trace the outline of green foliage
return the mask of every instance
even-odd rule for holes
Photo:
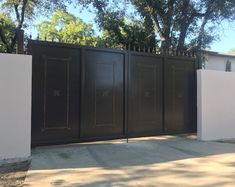
[[[40,14],[40,15],[45,14],[60,8],[64,8],[65,10],[65,3],[71,0],[0,0],[0,5],[1,11],[5,14],[10,15],[15,25],[15,29],[20,29],[25,28],[33,21],[36,16]],[[0,36],[2,48],[6,48],[6,52],[9,53],[15,52],[14,51],[16,44],[16,33],[15,31],[10,34],[11,38],[9,40],[9,33],[7,32],[0,32]],[[8,29],[2,26],[4,25],[0,25],[0,31],[1,31]]]
[[[52,12],[59,9],[64,9],[66,8],[65,4],[66,2],[70,2],[70,0],[0,0],[1,6],[2,9],[6,12],[17,14],[21,17],[21,16],[25,17],[22,19],[28,19],[26,20],[30,22],[38,15],[47,15]],[[21,18],[17,18],[17,15],[13,16],[17,19],[21,19]]]
[[[97,21],[100,27],[108,32],[112,36],[117,36],[119,44],[123,44],[125,38],[120,37],[120,27],[122,27],[123,21],[119,17],[126,17],[125,4],[129,2],[133,8],[137,11],[133,21],[141,20],[142,24],[141,27],[145,34],[152,37],[143,37],[139,39],[141,42],[148,43],[148,45],[157,46],[156,42],[163,48],[168,49],[172,47],[182,51],[187,47],[194,49],[201,49],[209,46],[213,40],[217,38],[216,32],[213,32],[219,27],[221,22],[225,20],[234,21],[235,17],[235,0],[203,0],[201,1],[195,0],[127,0],[123,1],[123,10],[115,0],[77,0],[78,3],[83,4],[86,8],[90,4],[96,8],[97,17]],[[138,41],[131,41],[134,43]],[[139,38],[139,35],[135,36]],[[151,39],[148,41],[145,39]],[[157,39],[161,39],[158,42]]]
[[[2,53],[7,51],[7,48],[5,44],[4,45],[4,41],[5,43],[9,43],[11,42],[11,38],[13,37],[15,33],[15,29],[16,27],[14,23],[11,19],[7,14],[0,13],[0,48],[0,52],[3,52]],[[1,36],[5,35],[3,36],[5,36],[4,38],[2,37]]]
[[[142,48],[147,47],[151,48],[156,47],[156,41],[154,27],[151,18],[147,17],[143,19],[135,19],[131,15],[127,15],[128,10],[127,9],[127,4],[124,3],[128,1],[108,0],[110,1],[102,0],[77,0],[78,3],[84,5],[87,9],[91,3],[95,7],[97,15],[96,20],[100,28],[103,32],[103,37],[102,35],[103,40],[106,44],[106,46],[113,47],[117,47],[124,48],[129,45],[133,48],[138,45]]]
[[[139,46],[142,48],[146,47],[146,48],[150,47],[149,45],[151,37],[151,33],[148,33],[142,22],[137,20],[135,21],[128,20],[123,17],[122,17],[118,19],[117,18],[112,20],[112,16],[107,16],[105,22],[107,22],[103,30],[100,43],[107,46],[107,47],[118,48],[125,48],[129,45],[132,49],[135,46]],[[111,23],[113,24],[108,24]]]
[[[235,48],[231,48],[229,51],[230,54],[234,54],[235,56]]]
[[[94,36],[94,31],[91,24],[87,24],[80,19],[69,13],[63,10],[59,10],[55,12],[54,12],[50,20],[45,20],[40,23],[36,27],[39,33],[40,38],[44,40],[46,37],[48,41],[49,40],[53,40],[61,42],[65,42],[70,43],[84,45],[96,45],[97,41],[97,37]]]
[[[95,36],[94,31],[91,24],[85,24],[82,20],[67,12],[63,10],[55,11],[50,19],[51,20],[44,20],[36,27],[39,33],[40,39],[44,40],[44,39],[57,41],[61,42],[78,44],[82,45],[99,46],[104,46],[112,48],[124,48],[128,45],[134,46],[139,45],[142,47],[147,47],[147,44],[149,35],[143,26],[143,23],[140,21],[133,21],[125,19],[123,16],[113,13],[111,13],[107,16],[106,14],[104,20],[105,28],[103,28],[101,36]]]

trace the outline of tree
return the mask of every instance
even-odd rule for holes
[[[235,48],[233,48],[229,50],[230,55],[231,54],[235,54]]]
[[[0,52],[6,52],[7,50],[7,46],[4,44],[9,44],[11,39],[12,37],[13,39],[13,34],[15,30],[15,25],[11,19],[10,16],[6,15],[7,14],[0,13],[0,38],[1,36],[0,45]],[[3,36],[5,37],[2,37]]]
[[[155,35],[154,26],[150,17],[146,17],[146,19],[142,20],[136,20],[131,17],[126,15],[125,5],[123,10],[117,5],[120,5],[120,1],[114,0],[107,1],[103,0],[78,0],[78,2],[86,7],[87,5],[91,4],[95,7],[97,15],[96,21],[103,32],[103,42],[106,42],[108,46],[117,47],[121,47],[121,48],[125,47],[129,45],[133,48],[138,45],[142,47],[142,48],[146,47],[155,48],[157,44],[156,45],[156,40]]]
[[[96,45],[109,47],[114,48],[125,48],[129,44],[133,46],[137,45],[141,45],[142,47],[146,46],[147,36],[145,29],[140,21],[125,20],[123,16],[115,19],[111,15],[106,19],[110,19],[107,22],[106,28],[109,27],[109,31],[103,29],[101,36],[95,36],[95,34],[91,24],[87,24],[83,22],[80,18],[78,18],[71,14],[63,10],[59,10],[54,12],[50,20],[44,20],[36,27],[39,33],[40,39],[44,40],[44,39],[57,41],[61,42],[78,44],[83,45],[87,45],[96,46]],[[111,28],[116,29],[115,33]],[[111,18],[113,20],[111,23]]]
[[[105,23],[105,27],[103,29],[100,41],[99,43],[104,43],[102,44],[108,47],[119,48],[125,48],[129,46],[133,49],[134,47],[138,47],[142,48],[139,50],[143,50],[151,47],[151,51],[155,46],[155,37],[153,42],[152,43],[151,33],[148,33],[148,30],[144,27],[142,22],[140,21],[125,20],[125,18],[123,17],[119,19],[113,19],[116,20],[111,22],[112,16],[108,16],[107,20],[107,23]],[[108,23],[112,23],[113,24],[108,24]]]
[[[65,4],[64,6],[65,1],[59,0],[7,0],[0,0],[0,7],[3,11],[9,15],[11,15],[14,22],[15,29],[11,31],[11,36],[9,40],[8,36],[6,32],[0,32],[0,37],[2,44],[6,50],[7,53],[11,53],[14,51],[16,43],[16,29],[21,29],[25,27],[26,27],[25,21],[26,19],[28,23],[33,20],[34,17],[40,13],[40,15],[43,11],[45,13],[60,8],[65,8]],[[0,31],[4,31],[8,28],[5,28],[6,24],[1,24],[0,27]]]
[[[211,43],[215,37],[214,33],[212,31],[224,20],[234,20],[235,14],[235,1],[233,0],[180,0],[126,0],[136,9],[137,13],[141,18],[146,29],[149,29],[148,33],[151,33],[152,39],[156,38],[160,38],[161,42],[161,48],[168,49],[171,47],[177,48],[179,50],[184,50],[186,46],[197,49],[201,49]],[[100,0],[77,0],[84,5],[91,4],[97,9],[97,20],[101,27],[109,29],[106,25],[107,15],[115,12],[116,14],[117,10],[114,11],[110,5],[112,1]]]
[[[39,33],[40,38],[42,39],[46,38],[49,40],[53,40],[61,42],[65,42],[83,45],[96,45],[97,41],[97,37],[95,37],[94,31],[91,24],[88,24],[84,22],[79,18],[63,10],[59,10],[55,12],[52,15],[51,19],[48,21],[44,20],[39,24],[37,25],[37,29]]]

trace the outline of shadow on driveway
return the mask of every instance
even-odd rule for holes
[[[214,186],[235,186],[235,145],[222,143],[208,142],[203,142],[189,137],[167,136],[160,136],[158,137],[153,137],[132,139],[128,144],[123,140],[109,141],[58,146],[40,147],[35,149],[32,154],[32,160],[30,168],[25,181],[25,186],[75,186],[90,187],[121,186]]]

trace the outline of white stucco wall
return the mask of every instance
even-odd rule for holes
[[[221,55],[221,56],[209,54],[207,55],[205,55],[205,69],[210,70],[218,70],[225,71],[226,69],[226,64],[228,60],[231,62],[231,71],[235,72],[235,55],[234,57],[232,56],[225,56]]]
[[[0,52],[0,160],[5,159],[23,158],[31,156],[30,155],[31,129],[31,84],[32,60],[31,56],[23,55],[19,55],[1,54]]]
[[[235,94],[235,72],[228,72],[208,70],[198,70],[197,75],[197,92],[198,100],[197,98],[198,112],[198,130],[197,134],[199,139],[204,140],[214,140],[235,138],[235,102],[234,98]]]

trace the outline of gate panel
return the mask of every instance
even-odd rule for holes
[[[124,119],[123,115],[124,111],[124,97],[123,93],[124,79],[124,54],[105,51],[91,50],[86,49],[84,53],[83,76],[83,91],[82,102],[83,100],[82,113],[81,138],[88,139],[98,139],[123,136],[124,130],[124,124],[123,126]]]
[[[32,99],[32,144],[51,144],[55,143],[76,141],[78,138],[79,122],[79,83],[80,77],[79,73],[80,65],[80,50],[77,49],[65,48],[57,46],[45,46],[40,42],[31,44],[31,52],[33,56],[33,76]]]
[[[163,132],[162,109],[162,58],[158,56],[149,54],[141,54],[133,53],[130,58],[131,65],[130,66],[129,97],[128,132],[129,135],[132,136],[151,135],[160,134]]]
[[[45,55],[44,57],[45,69],[44,73],[45,77],[44,84],[45,88],[44,92],[45,96],[44,100],[45,104],[44,112],[45,114],[44,128],[43,130],[55,129],[60,128],[68,128],[69,126],[68,120],[69,104],[69,66],[70,60],[68,59],[56,58],[51,58]]]
[[[166,133],[183,133],[194,132],[196,129],[196,82],[195,63],[195,59],[191,59],[186,57],[183,58],[179,57],[170,57],[165,59],[164,63],[165,67],[164,85],[165,84],[164,96],[165,106],[164,105],[165,111],[165,127]]]

